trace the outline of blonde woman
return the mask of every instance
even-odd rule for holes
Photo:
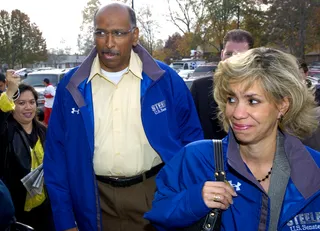
[[[268,230],[272,231],[315,230],[320,230],[320,153],[302,144],[299,139],[311,134],[317,126],[314,98],[301,79],[297,61],[293,56],[274,49],[256,48],[230,58],[220,63],[214,77],[214,96],[220,110],[220,118],[225,130],[230,132],[223,142],[226,177],[229,183],[214,182],[214,158],[212,140],[204,140],[192,143],[187,146],[164,167],[157,177],[157,190],[152,210],[145,215],[160,230],[171,230],[192,225],[203,217],[213,208],[223,209],[221,231],[247,231]]]

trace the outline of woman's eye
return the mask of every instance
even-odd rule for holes
[[[253,99],[249,99],[249,103],[253,105],[254,104],[258,104],[260,102],[257,100]]]
[[[233,97],[228,97],[227,99],[228,103],[234,103],[235,102],[235,98]]]

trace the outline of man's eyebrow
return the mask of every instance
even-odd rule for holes
[[[123,31],[127,29],[121,28],[115,28],[111,30],[107,30],[102,28],[96,28],[95,31]]]

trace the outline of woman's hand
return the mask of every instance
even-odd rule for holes
[[[78,229],[76,228],[71,228],[73,229],[64,230],[67,231],[78,231]]]
[[[7,70],[6,75],[6,82],[8,87],[6,91],[7,96],[10,98],[12,98],[16,92],[17,92],[20,81],[20,76],[16,74],[14,70]]]
[[[226,210],[231,205],[229,204],[233,204],[233,200],[232,197],[237,196],[237,195],[233,188],[228,184],[224,182],[207,181],[204,185],[202,191],[202,195],[204,202],[208,208],[218,208]]]

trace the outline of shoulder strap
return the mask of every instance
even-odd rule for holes
[[[225,181],[225,176],[223,156],[222,141],[213,139],[212,141],[213,143],[215,167],[215,177],[216,181]],[[217,208],[214,208],[208,213],[202,226],[202,227],[201,231],[214,231],[221,230],[221,216],[222,210]]]
[[[225,181],[225,177],[224,164],[223,155],[222,140],[219,140],[213,139],[214,156],[215,166],[215,177],[216,181]]]

